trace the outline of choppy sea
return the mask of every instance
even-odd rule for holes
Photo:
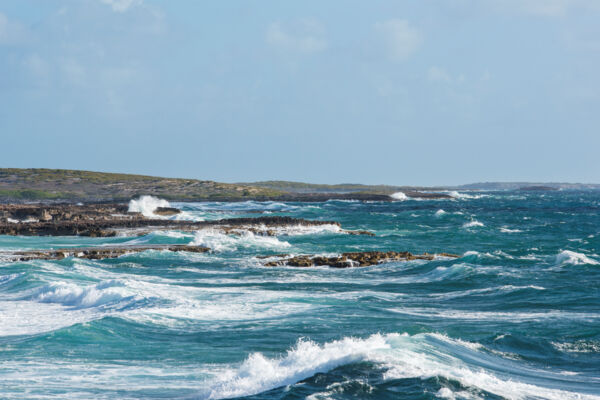
[[[264,215],[280,215],[340,222],[345,229],[371,230],[375,237],[344,234],[335,226],[281,229],[276,236],[226,235],[218,231],[179,232],[174,231],[110,238],[0,236],[0,251],[114,244],[194,243],[214,249],[204,254],[151,251],[98,261],[70,258],[58,261],[0,262],[0,398],[5,399],[405,399],[600,399],[600,193],[580,191],[516,192],[461,192],[446,200],[402,200],[390,202],[329,201],[324,203],[245,202],[239,203],[174,203],[184,211],[178,218],[201,220]],[[460,254],[460,258],[393,262],[370,267],[341,269],[327,268],[262,267],[258,254],[327,254],[364,250],[390,250]]]

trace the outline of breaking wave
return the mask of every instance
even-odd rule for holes
[[[201,394],[202,398],[217,399],[254,395],[271,389],[294,384],[319,373],[325,373],[341,366],[361,362],[372,362],[382,368],[384,380],[441,377],[459,382],[463,385],[507,398],[516,398],[579,399],[596,399],[600,397],[553,388],[557,381],[568,387],[569,375],[550,372],[523,367],[512,360],[492,354],[479,344],[457,340],[438,334],[419,334],[413,335],[392,333],[387,335],[376,334],[364,339],[348,337],[320,345],[310,340],[300,339],[295,346],[280,357],[270,358],[260,353],[253,353],[238,367],[221,371],[218,377],[209,383],[208,389]],[[506,378],[504,370],[518,371],[516,375]],[[446,388],[445,394],[450,395],[450,389]],[[545,381],[549,383],[548,387],[542,386]]]
[[[476,220],[472,220],[472,221],[466,223],[461,227],[466,228],[482,227],[486,226],[482,223]]]
[[[600,265],[600,262],[585,255],[585,254],[572,251],[568,250],[564,250],[556,256],[556,263],[560,265],[570,264],[571,265],[579,265],[583,264],[594,265]]]
[[[521,233],[522,231],[523,230],[517,229],[512,229],[505,227],[501,227],[500,230],[500,232],[505,233]]]
[[[135,299],[136,295],[126,287],[124,283],[117,280],[109,280],[93,285],[82,287],[72,283],[61,282],[53,283],[41,287],[33,297],[33,300],[44,303],[55,303],[76,308],[87,308],[103,306],[118,303],[122,301]]]
[[[129,203],[129,212],[138,212],[142,213],[146,217],[155,217],[154,212],[157,208],[162,207],[170,207],[170,203],[168,201],[151,196],[144,195],[137,199],[132,199]]]
[[[473,194],[461,193],[457,191],[449,191],[447,192],[452,198],[457,199],[479,199],[483,197],[485,197],[488,195],[478,194]]]
[[[398,201],[403,201],[408,200],[408,198],[405,193],[401,192],[397,192],[390,195],[391,198]]]
[[[250,248],[254,247],[272,249],[281,249],[291,247],[290,243],[285,241],[281,241],[277,238],[273,236],[263,236],[257,235],[251,232],[245,232],[234,235],[229,235],[215,229],[204,229],[196,232],[194,239],[191,244],[201,246],[209,247],[211,250],[219,252],[226,251],[232,251],[241,248]]]

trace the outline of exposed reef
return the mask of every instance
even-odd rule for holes
[[[45,250],[20,251],[2,254],[2,258],[12,261],[51,260],[59,260],[69,257],[73,257],[97,260],[111,258],[115,258],[126,254],[137,253],[149,250],[166,250],[176,252],[184,251],[188,252],[201,253],[207,252],[211,249],[202,246],[184,245],[148,245],[144,246],[111,246],[80,248],[68,248]]]
[[[446,253],[432,254],[425,253],[416,255],[409,252],[402,252],[390,251],[386,252],[376,251],[368,251],[364,252],[350,252],[335,256],[300,255],[294,256],[283,254],[258,258],[276,258],[277,259],[265,262],[264,266],[270,267],[281,266],[306,267],[327,266],[338,268],[361,267],[370,266],[393,261],[428,260],[432,260],[436,257],[441,257],[458,258],[458,255]]]
[[[127,206],[123,204],[91,204],[81,205],[62,204],[58,205],[28,204],[18,205],[0,205],[0,235],[48,236],[74,236],[107,237],[116,236],[119,230],[135,230],[139,235],[156,230],[172,230],[193,231],[205,228],[212,228],[219,229],[227,233],[238,233],[245,231],[266,235],[276,235],[280,228],[304,227],[330,225],[337,226],[341,232],[352,234],[374,235],[367,231],[351,231],[343,230],[338,222],[332,221],[317,221],[301,219],[284,216],[264,216],[252,218],[233,218],[210,221],[194,221],[148,218],[137,212],[129,212]],[[180,210],[170,208],[163,208],[162,212],[172,215]]]

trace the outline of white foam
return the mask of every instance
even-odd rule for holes
[[[589,257],[582,253],[578,253],[573,251],[568,250],[564,250],[556,256],[556,263],[562,265],[568,264],[573,265],[579,265],[583,264],[594,265],[600,265],[600,262],[593,259]]]
[[[557,350],[564,352],[571,353],[600,353],[600,342],[588,341],[581,340],[573,343],[569,343],[567,342],[563,343],[559,342],[550,342]]]
[[[461,199],[465,200],[468,199],[480,199],[478,198],[486,197],[486,195],[480,194],[473,195],[464,193],[461,193],[457,191],[448,191],[447,193],[452,197],[455,199]]]
[[[86,309],[66,311],[63,305],[58,304],[40,303],[36,301],[0,301],[0,337],[18,335],[32,335],[55,330],[72,325],[91,321],[101,317],[102,314],[91,312]]]
[[[489,355],[483,356],[484,347],[479,344],[455,340],[439,334],[421,334],[413,335],[392,333],[386,335],[376,334],[364,339],[347,337],[320,345],[311,341],[302,339],[282,357],[269,358],[260,353],[253,353],[238,367],[219,372],[219,376],[209,383],[207,390],[202,393],[202,398],[217,399],[254,395],[275,388],[293,384],[319,373],[324,373],[342,365],[366,361],[376,363],[387,370],[382,377],[386,380],[392,379],[442,377],[459,381],[462,385],[477,388],[504,397],[513,399],[530,398],[565,399],[599,399],[600,397],[540,386],[543,379],[568,381],[568,375],[527,368],[498,356],[491,360]],[[512,369],[519,371],[509,379],[494,371],[498,363],[499,371]],[[482,365],[468,365],[462,360],[465,355],[469,360],[480,361]],[[442,390],[440,394],[450,398],[455,395],[448,390]],[[527,382],[528,378],[537,384]]]
[[[312,235],[318,234],[347,233],[343,230],[337,225],[333,224],[314,225],[310,226],[297,224],[299,225],[269,227],[265,225],[260,225],[252,228],[255,232],[268,234],[271,235],[293,236]],[[243,234],[247,230],[243,228],[238,229],[232,229],[231,232],[238,234]]]
[[[408,200],[408,198],[405,193],[401,192],[397,192],[390,195],[391,198],[398,201],[403,201]]]
[[[451,299],[475,295],[488,294],[509,293],[520,290],[530,289],[535,290],[545,290],[545,288],[540,286],[530,285],[525,286],[503,285],[504,286],[489,287],[487,288],[473,289],[461,291],[455,291],[444,293],[432,293],[427,296],[432,297],[439,299]]]
[[[500,230],[501,232],[506,233],[519,233],[523,231],[519,229],[512,229],[505,227],[501,227]]]
[[[265,227],[264,229],[273,231],[277,235],[293,236],[300,235],[326,234],[337,233],[345,233],[338,225],[332,224],[326,224],[320,225],[308,226],[304,225],[286,226],[270,228]]]
[[[129,203],[129,212],[138,212],[142,213],[145,217],[157,217],[154,213],[155,210],[160,207],[170,207],[170,203],[166,200],[157,198],[152,196],[145,195],[140,197],[139,199],[132,199]]]
[[[201,246],[206,246],[217,252],[226,251],[232,251],[241,248],[250,248],[254,247],[272,249],[281,249],[291,247],[290,243],[278,239],[272,236],[264,236],[256,235],[251,232],[244,232],[238,235],[228,235],[216,229],[203,229],[196,232],[194,240],[191,244]]]
[[[301,339],[287,354],[279,358],[270,359],[259,353],[253,353],[245,360],[239,368],[226,371],[212,383],[206,393],[206,397],[210,399],[217,399],[253,395],[274,388],[292,384],[312,376],[317,373],[328,371],[342,365],[360,361],[368,358],[369,353],[390,349],[385,336],[379,335],[374,335],[364,340],[348,338],[319,345],[311,341]]]
[[[386,310],[401,314],[410,315],[428,318],[439,318],[457,320],[482,321],[507,321],[515,323],[519,322],[530,321],[561,320],[590,321],[596,321],[600,320],[600,313],[571,312],[567,311],[552,310],[545,312],[502,312],[480,311],[449,309],[423,308],[416,307],[410,308],[390,308]]]
[[[76,308],[88,308],[101,306],[112,303],[113,304],[125,300],[129,300],[135,298],[135,294],[127,288],[124,283],[117,280],[110,280],[101,282],[95,285],[91,285],[82,287],[72,283],[62,282],[51,283],[40,288],[32,299],[44,303],[56,303]]]
[[[482,223],[476,220],[472,220],[472,221],[466,223],[461,227],[465,228],[482,227],[486,226]]]
[[[440,209],[435,212],[434,216],[439,217],[440,217],[446,214],[446,212],[442,209]]]

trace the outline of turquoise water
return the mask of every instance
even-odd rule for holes
[[[273,238],[251,235],[227,236],[213,230],[195,233],[157,232],[140,237],[94,238],[0,236],[1,250],[129,243],[197,243],[214,248],[212,253],[200,254],[151,251],[104,261],[72,259],[18,263],[0,262],[0,398],[171,399],[243,398],[254,399],[480,399],[600,399],[600,193],[567,191],[546,193],[496,192],[455,194],[454,200],[375,202],[277,203],[181,203],[185,218],[205,219],[265,215],[288,215],[302,218],[339,221],[345,229],[368,229],[377,234],[376,238],[339,233],[333,226],[310,230],[290,229]],[[372,249],[457,253],[461,258],[391,263],[354,269],[261,267],[256,255],[287,253],[331,253]]]

